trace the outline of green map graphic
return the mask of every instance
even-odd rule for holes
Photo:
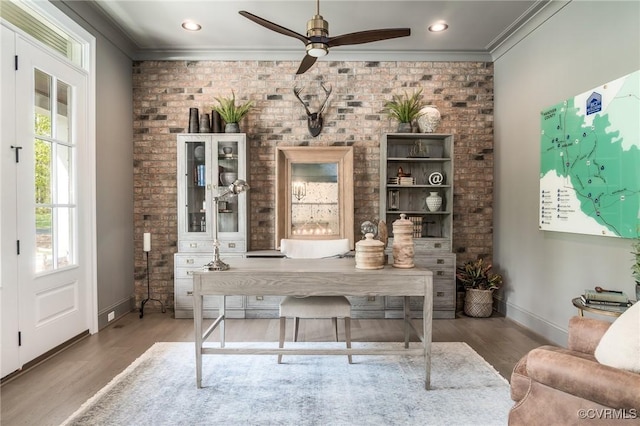
[[[540,207],[539,226],[541,230],[636,238],[640,237],[640,70],[545,109],[541,113]]]

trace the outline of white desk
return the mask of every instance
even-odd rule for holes
[[[193,273],[193,289],[197,387],[201,388],[202,374],[202,354],[260,354],[264,355],[291,354],[330,355],[423,355],[425,363],[425,388],[430,389],[433,289],[432,272],[423,268],[400,269],[388,265],[378,270],[356,270],[354,258],[312,260],[304,259],[268,259],[256,258],[250,259],[234,258],[228,271],[197,271]],[[404,326],[405,349],[346,348],[342,349],[278,348],[274,341],[274,348],[225,348],[225,338],[224,325],[225,317],[224,302],[220,306],[219,316],[203,333],[203,299],[204,295],[216,295],[221,297],[236,295],[282,295],[316,296],[331,295],[360,296],[404,296]],[[409,303],[409,296],[424,296],[423,313],[423,330],[422,337],[411,321]],[[220,348],[203,347],[203,343],[218,326],[220,327]],[[410,327],[422,340],[421,348],[409,349]]]

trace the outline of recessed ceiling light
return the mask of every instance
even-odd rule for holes
[[[434,32],[440,32],[445,31],[448,27],[449,26],[445,23],[441,22],[430,25],[428,28],[429,31]]]
[[[186,30],[191,31],[198,31],[202,28],[201,25],[193,21],[187,20],[183,22],[181,26]]]

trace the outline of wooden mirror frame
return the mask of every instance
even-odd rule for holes
[[[354,207],[353,166],[354,158],[353,147],[342,146],[320,147],[296,146],[294,147],[277,147],[276,154],[276,218],[275,247],[280,249],[280,239],[314,239],[318,240],[344,238],[349,239],[351,249],[354,249]],[[301,236],[292,234],[292,220],[291,216],[292,206],[292,167],[293,163],[337,163],[338,185],[338,204],[339,236],[334,235],[330,236],[310,235]]]

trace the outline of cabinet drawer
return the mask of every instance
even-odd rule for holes
[[[249,309],[279,309],[280,301],[284,298],[281,296],[246,296],[246,307]]]
[[[385,309],[403,309],[403,301],[404,297],[400,296],[385,296]],[[410,297],[410,309],[413,311],[418,310],[422,310],[423,306],[423,298],[418,296]]]
[[[182,253],[187,252],[187,253],[196,252],[196,253],[209,252],[213,252],[213,242],[210,240],[183,240],[178,242],[178,251]],[[246,245],[244,241],[240,240],[220,240],[220,253],[242,253],[246,252]]]
[[[352,310],[378,310],[384,308],[384,297],[380,296],[347,296],[352,306]]]
[[[451,244],[450,240],[446,239],[436,238],[415,238],[414,241],[414,246],[417,254],[418,252],[431,251],[438,251],[451,252]]]
[[[213,257],[213,253],[207,253],[197,254],[176,254],[174,257],[174,267],[176,268],[199,269],[211,261]]]

